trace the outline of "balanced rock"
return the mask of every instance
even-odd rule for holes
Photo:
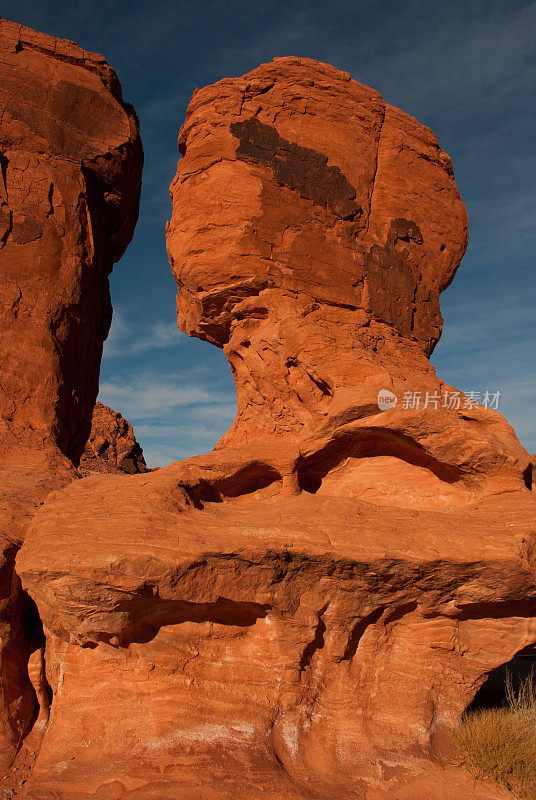
[[[451,733],[489,672],[536,642],[536,540],[530,458],[501,414],[471,403],[437,377],[427,358],[442,331],[438,296],[453,278],[466,246],[467,220],[448,158],[428,129],[337,69],[306,59],[285,58],[195,92],[178,140],[182,157],[172,187],[173,215],[167,229],[168,252],[177,287],[179,327],[224,349],[237,385],[239,414],[214,451],[143,475],[90,476],[50,495],[33,520],[16,564],[25,588],[37,605],[46,635],[45,668],[53,699],[50,720],[25,789],[27,798],[176,800],[285,799],[427,800],[431,797],[489,800],[505,796],[497,788],[473,783],[464,771],[453,767]]]
[[[91,433],[80,462],[80,471],[84,474],[96,472],[137,474],[147,472],[147,468],[141,447],[135,437],[132,425],[117,412],[97,401],[93,412]]]
[[[101,56],[86,52],[73,43],[56,39],[0,19],[0,546],[0,767],[7,768],[36,718],[37,701],[27,668],[30,653],[43,647],[42,627],[33,603],[26,597],[13,570],[15,558],[33,514],[49,493],[78,477],[75,469],[88,437],[97,392],[102,344],[107,335],[111,317],[108,275],[130,240],[137,217],[143,159],[137,119],[131,108],[123,102],[117,76]]]
[[[499,415],[487,412],[438,378],[428,358],[441,333],[439,294],[452,281],[467,244],[467,215],[455,184],[451,162],[429,129],[383,101],[379,94],[334,68],[304,59],[285,58],[263,66],[241,79],[226,79],[195,93],[179,136],[180,162],[172,185],[173,217],[167,228],[168,253],[178,286],[177,305],[180,328],[224,348],[236,380],[239,414],[220,446],[269,438],[302,439],[302,480],[323,492],[335,468],[339,485],[367,499],[413,507],[467,502],[517,484],[529,461],[513,432]],[[378,399],[386,390],[398,404],[378,415]]]

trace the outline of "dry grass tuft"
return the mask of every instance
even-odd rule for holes
[[[478,710],[465,715],[454,737],[465,765],[479,778],[491,778],[519,796],[528,800],[536,800],[536,683],[533,673],[515,690],[510,674],[506,675],[506,703],[504,707]]]

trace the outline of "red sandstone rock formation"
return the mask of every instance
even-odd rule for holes
[[[132,425],[117,412],[97,401],[93,412],[92,425],[90,436],[80,462],[80,471],[85,475],[95,472],[136,474],[148,472],[142,450],[134,435]]]
[[[239,80],[223,80],[194,94],[178,141],[183,156],[171,189],[174,214],[167,231],[169,257],[179,288],[177,299],[179,324],[185,331],[223,347],[236,379],[239,415],[219,446],[275,437],[299,438],[306,479],[322,491],[335,467],[340,491],[399,505],[436,505],[466,502],[510,484],[515,489],[529,461],[504,419],[479,408],[449,407],[454,390],[437,378],[428,358],[442,330],[438,293],[451,283],[467,244],[467,216],[454,182],[450,159],[440,148],[432,132],[401,111],[386,105],[378,93],[351,80],[349,74],[305,60],[277,59]],[[378,415],[378,391],[388,389],[398,397],[397,407]],[[404,395],[419,392],[420,408],[404,408]]]
[[[2,556],[0,566],[0,768],[7,768],[36,715],[36,696],[28,675],[27,664],[31,650],[37,654],[43,643],[41,625],[33,604],[23,592],[12,567],[30,519],[49,492],[77,477],[75,468],[88,436],[97,389],[102,346],[112,318],[107,276],[130,240],[137,217],[142,165],[142,152],[135,113],[122,101],[118,78],[101,56],[86,52],[71,42],[61,41],[0,19],[0,539]],[[38,658],[33,673],[39,675],[41,662]]]
[[[453,180],[451,163],[428,130],[340,71],[305,59],[286,58],[195,93],[178,142],[183,156],[172,188],[173,217],[167,231],[170,259],[178,287],[178,316],[180,327],[223,348],[235,374],[239,404],[238,417],[215,451],[144,475],[89,477],[51,495],[34,518],[16,564],[24,586],[37,605],[46,632],[45,669],[53,694],[51,717],[26,787],[27,798],[177,800],[349,798],[372,800],[487,799],[503,797],[502,791],[472,782],[451,764],[450,732],[490,671],[536,641],[535,504],[529,485],[530,458],[499,413],[450,403],[453,390],[437,378],[427,358],[440,334],[439,292],[452,280],[466,244],[466,215]],[[427,409],[405,407],[405,392],[429,393]],[[395,407],[378,407],[380,389],[399,396]]]

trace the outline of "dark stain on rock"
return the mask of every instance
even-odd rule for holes
[[[38,218],[28,217],[23,217],[23,218],[13,223],[12,239],[18,244],[26,244],[36,240],[42,236],[42,223]]]
[[[8,160],[4,153],[0,151],[0,174],[5,193],[7,191],[7,174]]]
[[[365,254],[364,261],[365,265],[364,294],[362,301],[369,312],[373,314],[376,318],[393,326],[404,336],[414,333],[416,307],[415,300],[418,289],[418,269],[412,265],[407,246],[397,247],[398,243],[422,245],[423,237],[420,228],[414,221],[403,218],[394,218],[391,222],[385,245],[373,244]]]
[[[416,223],[412,220],[408,220],[404,218],[394,218],[391,222],[387,243],[395,246],[398,241],[423,245],[423,237],[420,229]]]
[[[313,149],[300,146],[279,136],[276,128],[262,123],[256,117],[240,122],[230,124],[231,133],[240,141],[236,153],[238,159],[249,162],[266,164],[271,167],[275,178],[278,182],[296,191],[302,196],[327,209],[340,218],[348,220],[358,220],[362,215],[362,209],[356,198],[356,190],[337,166],[327,166],[328,156]]]
[[[362,299],[368,311],[377,319],[393,326],[403,335],[408,335],[412,332],[413,312],[413,304],[417,283],[417,278],[406,258],[392,247],[388,245],[384,247],[374,244],[365,255],[365,268],[366,272],[364,286],[366,297]]]

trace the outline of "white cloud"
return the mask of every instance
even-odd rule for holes
[[[149,468],[162,467],[166,466],[174,462],[188,458],[193,455],[191,448],[181,446],[180,442],[175,442],[164,445],[160,443],[153,444],[151,441],[146,442],[140,441],[146,463]],[[212,445],[205,448],[204,453],[213,448]]]
[[[206,437],[220,437],[225,430],[232,424],[236,414],[236,403],[204,405],[196,409],[189,409],[187,415],[171,422],[167,419],[160,421],[143,422],[136,425],[136,435],[145,441],[151,439],[174,439],[178,442],[187,438],[188,440]]]
[[[162,321],[158,321],[151,327],[149,341],[149,347],[166,347],[177,343],[179,339],[185,335],[178,330],[176,323],[169,323]]]
[[[513,294],[509,296],[497,295],[485,297],[479,296],[461,296],[456,291],[456,304],[453,308],[450,303],[450,289],[442,298],[445,319],[443,335],[432,360],[436,360],[438,353],[448,350],[454,352],[455,348],[463,347],[473,349],[482,348],[488,350],[498,347],[504,347],[509,343],[516,347],[518,352],[520,346],[534,351],[529,340],[520,341],[520,333],[534,325],[534,302],[533,293],[527,286],[527,291],[522,294]]]
[[[146,375],[141,377],[134,382],[107,380],[101,382],[99,398],[102,402],[118,410],[127,418],[146,419],[157,417],[162,418],[175,410],[191,405],[220,403],[229,404],[229,399],[228,395],[218,396],[211,387],[193,383],[189,383],[183,379],[174,379],[170,377],[163,379],[154,376]]]
[[[466,105],[469,97],[476,96],[490,90],[494,91],[494,98],[498,103],[511,89],[511,76],[515,75],[517,81],[524,80],[530,86],[529,76],[520,67],[532,56],[536,29],[536,4],[532,3],[516,12],[512,10],[494,19],[483,13],[478,22],[468,25],[463,20],[433,32],[426,28],[421,36],[416,36],[413,49],[405,49],[398,56],[390,59],[388,67],[393,89],[400,84],[400,76],[411,75],[411,92],[419,94],[421,98],[430,97],[433,103],[449,104],[451,112],[453,103],[458,112],[463,105],[472,113],[476,111]]]
[[[143,449],[147,464],[152,467],[161,466],[189,456],[209,451],[231,425],[236,414],[236,403],[234,394],[217,390],[207,379],[211,374],[203,369],[198,370],[192,369],[176,375],[169,375],[163,378],[149,372],[121,381],[116,379],[101,381],[99,400],[117,410],[132,423],[136,437]]]
[[[186,338],[184,334],[178,330],[176,323],[164,320],[158,320],[140,331],[127,321],[124,315],[119,309],[115,309],[110,333],[104,346],[103,359],[109,358],[126,357],[156,349],[166,348],[178,345]]]

